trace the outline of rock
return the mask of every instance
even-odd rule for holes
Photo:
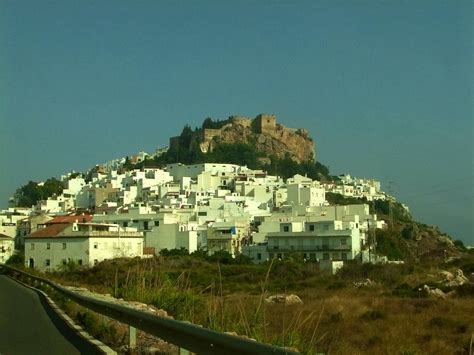
[[[151,346],[149,347],[145,347],[141,349],[141,354],[146,355],[144,354],[149,355],[162,354],[163,352],[159,349],[155,347]]]
[[[309,136],[307,131],[302,129],[296,130],[277,123],[274,115],[260,115],[253,119],[243,117],[231,118],[227,124],[218,129],[210,129],[200,130],[194,133],[190,141],[189,150],[198,142],[200,148],[203,153],[212,152],[218,144],[225,143],[229,144],[236,143],[244,143],[251,144],[257,152],[264,153],[266,157],[274,156],[281,159],[288,155],[295,161],[299,163],[315,159],[315,145],[313,141]],[[170,138],[170,146],[174,146],[176,141],[177,137]]]
[[[437,288],[431,288],[427,285],[424,285],[422,291],[426,293],[429,297],[430,296],[441,299],[445,299],[449,296],[441,290]]]
[[[369,279],[367,279],[363,281],[357,281],[353,282],[354,287],[358,288],[363,287],[372,287],[378,284],[376,282]]]
[[[303,304],[303,303],[299,296],[292,294],[287,295],[285,294],[278,294],[276,295],[270,296],[265,299],[265,302],[270,303],[285,303],[286,305]]]
[[[462,270],[460,269],[456,269],[458,270],[455,270],[454,274],[450,272],[446,271],[443,270],[438,273],[445,278],[443,279],[445,280],[440,281],[444,286],[451,287],[457,287],[462,285],[467,282],[468,282],[468,278],[465,277]]]
[[[442,270],[438,273],[439,275],[444,277],[445,281],[451,281],[454,277],[454,276],[451,272],[443,270]]]

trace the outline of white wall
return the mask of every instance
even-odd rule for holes
[[[13,255],[14,251],[14,239],[12,238],[10,239],[0,239],[0,264],[3,264]]]
[[[143,256],[143,237],[93,237],[89,238],[85,237],[64,237],[42,238],[32,237],[34,238],[26,238],[25,245],[25,266],[29,267],[31,257],[34,261],[34,268],[41,271],[50,271],[61,267],[66,263],[73,261],[76,265],[91,266],[98,262],[119,257],[128,257]],[[51,264],[47,267],[47,260]]]

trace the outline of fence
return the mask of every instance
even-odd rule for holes
[[[0,265],[11,277],[22,275],[32,280],[48,286],[70,299],[91,310],[126,324],[130,325],[130,345],[134,346],[136,329],[139,329],[180,347],[180,353],[185,354],[191,351],[198,354],[297,354],[297,352],[283,348],[266,344],[220,332],[208,329],[189,323],[162,317],[120,305],[107,302],[78,294],[48,280],[30,274],[15,268],[4,265]]]

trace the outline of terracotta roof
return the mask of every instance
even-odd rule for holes
[[[36,231],[26,236],[26,238],[38,238],[51,237],[55,237],[61,232],[69,226],[70,224],[63,223],[61,224],[57,224],[48,225],[47,227],[39,229]]]
[[[88,222],[92,221],[93,216],[91,215],[69,215],[67,216],[58,216],[50,220],[45,223],[46,225],[59,224],[69,224],[73,223],[77,221],[82,223],[84,222]]]
[[[146,255],[154,255],[155,253],[155,248],[153,247],[144,247],[143,250],[143,254]]]
[[[0,232],[0,240],[13,240],[13,238],[4,234],[1,234]]]

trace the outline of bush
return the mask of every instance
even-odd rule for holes
[[[474,297],[474,283],[466,283],[462,285],[457,287],[456,290],[457,295],[461,297]]]
[[[169,250],[165,248],[166,249],[163,249],[159,252],[160,256],[167,256],[165,257],[174,256],[188,256],[189,254],[188,250],[185,248],[183,247],[179,249],[171,249]]]
[[[385,313],[379,310],[370,310],[366,312],[361,316],[361,319],[369,321],[379,320],[382,319],[386,319],[387,317]]]
[[[392,293],[395,296],[405,298],[418,298],[423,297],[424,293],[418,291],[418,288],[414,288],[409,285],[406,283],[402,283],[395,288]]]
[[[6,265],[13,266],[24,266],[24,252],[20,252],[13,254],[5,263]]]

